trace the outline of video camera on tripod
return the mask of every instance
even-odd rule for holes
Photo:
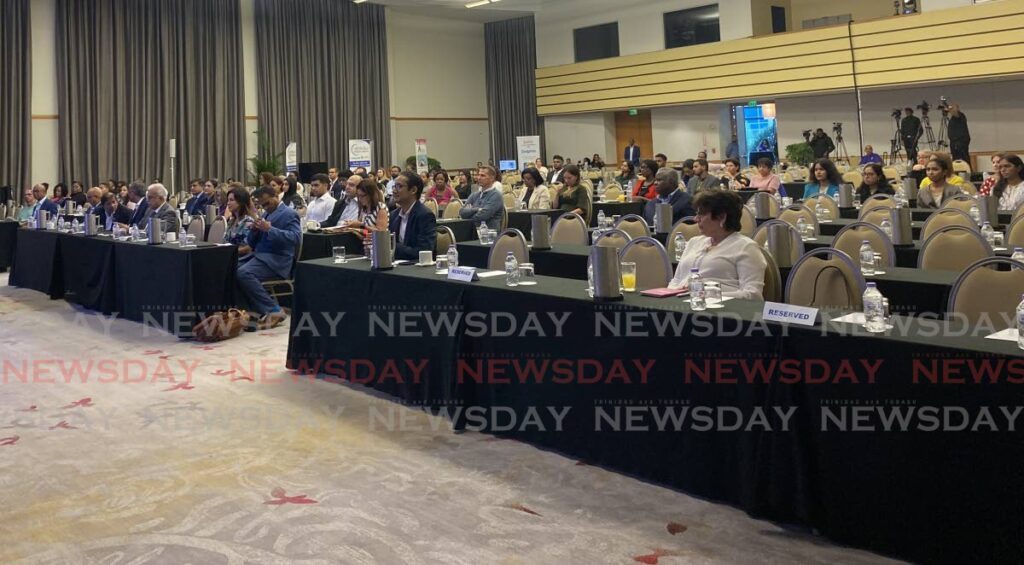
[[[891,117],[897,121],[901,119],[902,114],[902,110],[898,108],[893,108],[892,112],[891,113]]]
[[[939,109],[945,114],[950,110],[948,98],[944,96],[940,96],[940,101],[937,107]]]
[[[926,100],[922,100],[921,104],[917,105],[916,108],[921,111],[923,115],[927,115],[927,114],[930,110],[931,106],[930,105]]]
[[[842,129],[843,125],[842,122],[833,122],[833,126],[832,130],[837,136],[841,136],[842,134]]]
[[[807,129],[809,130],[803,130],[802,133],[803,138],[804,136],[805,141],[809,143],[812,131],[813,130]]]

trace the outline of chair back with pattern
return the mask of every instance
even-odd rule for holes
[[[794,204],[787,207],[779,214],[778,219],[791,225],[796,226],[800,218],[803,218],[806,224],[813,226],[815,235],[819,233],[819,229],[818,220],[814,212],[806,206],[799,204]]]
[[[824,195],[820,195],[807,199],[803,203],[809,210],[816,211],[817,204],[820,200],[822,206],[829,212],[829,218],[833,220],[841,218],[838,204],[834,198],[826,194]]]
[[[582,217],[577,214],[569,212],[559,216],[553,225],[550,238],[552,244],[562,244],[585,245],[589,245],[589,231],[587,226]]]
[[[976,200],[972,197],[965,194],[959,194],[943,201],[940,209],[945,209],[950,208],[964,211],[965,212],[969,212],[972,206],[976,206]]]
[[[667,286],[672,277],[672,269],[667,252],[662,244],[652,237],[647,236],[633,239],[619,252],[620,262],[636,262],[636,290],[641,291],[654,288],[663,288]]]
[[[953,161],[953,169],[954,173],[960,173],[962,172],[971,173],[971,168],[969,164],[965,161],[957,159]]]
[[[804,254],[791,270],[786,284],[785,299],[787,303],[803,306],[823,308],[830,307],[858,310],[862,310],[862,295],[867,285],[859,268],[847,254],[834,248],[819,248]]]
[[[446,206],[442,214],[442,219],[458,219],[460,211],[463,206],[462,201],[457,199],[452,199]]]
[[[451,244],[456,243],[457,241],[453,231],[447,226],[440,225],[436,227],[436,234],[437,234],[434,252],[436,256],[444,255],[447,251]]]
[[[205,241],[205,218],[202,216],[194,216],[191,220],[187,230],[187,234],[194,236],[196,241]]]
[[[614,227],[630,234],[633,239],[649,236],[651,232],[645,219],[639,215],[633,214],[628,214],[620,217],[619,220],[615,223]]]
[[[224,217],[218,216],[211,226],[207,235],[207,241],[213,243],[223,243],[224,241],[226,230],[226,222]]]
[[[895,201],[891,195],[883,194],[876,194],[871,196],[863,203],[858,217],[863,220],[864,216],[876,208],[895,208]]]
[[[633,239],[629,233],[619,229],[612,229],[604,232],[595,240],[594,245],[615,247],[619,252]]]
[[[875,225],[865,222],[854,222],[842,228],[835,236],[833,242],[833,247],[843,252],[859,261],[861,246],[865,240],[869,242],[875,253],[879,253],[882,257],[883,264],[890,267],[895,267],[895,251],[891,240],[887,234]]]
[[[1011,221],[1005,232],[1006,236],[1006,246],[1012,249],[1014,247],[1024,247],[1024,222],[1020,221],[1022,217],[1018,216]]]
[[[617,200],[623,193],[621,186],[617,184],[613,184],[606,188],[604,195],[604,200]]]
[[[548,187],[552,210],[559,208],[559,195],[558,191],[563,185],[560,183],[555,183]]]
[[[741,212],[741,228],[740,232],[744,235],[748,237],[752,236],[757,226],[756,219],[752,210],[748,206],[743,206]]]
[[[429,198],[424,201],[424,205],[433,213],[435,217],[437,217],[439,208],[438,204],[436,200],[437,199]]]
[[[505,259],[508,252],[512,252],[516,259],[520,264],[529,262],[529,248],[525,236],[517,229],[507,229],[498,236],[490,251],[488,262],[488,269],[495,270],[504,270]]]
[[[769,220],[759,226],[755,231],[752,238],[759,246],[765,247],[767,240],[767,236],[770,225],[785,225],[791,236],[791,251],[790,264],[794,264],[804,253],[804,244],[801,236],[795,227],[791,224],[778,220]]]
[[[517,208],[517,204],[515,196],[511,193],[503,194],[503,203],[506,210],[514,210]]]
[[[843,182],[851,184],[855,187],[859,187],[863,183],[863,178],[861,172],[854,170],[842,174],[842,178]]]
[[[774,257],[763,247],[759,245],[759,249],[766,261],[766,266],[764,280],[764,286],[762,292],[762,296],[765,301],[780,302],[783,300],[783,285],[780,270]]]
[[[953,284],[948,301],[947,308],[948,315],[964,319],[972,326],[983,322],[997,330],[1006,329],[1015,325],[1015,313],[1020,297],[1024,292],[1024,263],[1012,259],[999,257],[988,257],[969,265]],[[996,270],[997,265],[1009,265],[1009,270]]]
[[[940,208],[931,213],[926,219],[922,229],[920,237],[921,241],[928,239],[931,235],[940,229],[947,226],[959,226],[975,230],[979,229],[975,221],[971,218],[967,212],[958,208]]]
[[[940,228],[922,242],[918,260],[918,267],[923,269],[930,270],[962,271],[975,262],[994,255],[990,246],[977,230],[954,225]]]
[[[670,258],[675,258],[675,235],[680,232],[688,243],[694,237],[701,235],[695,216],[687,216],[676,222],[667,239],[667,252]]]
[[[859,221],[881,227],[882,220],[891,220],[892,212],[893,208],[885,207],[875,207],[867,213],[861,215]]]

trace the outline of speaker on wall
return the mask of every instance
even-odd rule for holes
[[[310,183],[314,174],[327,174],[328,170],[327,162],[310,162],[308,163],[298,163],[298,180],[303,183]]]

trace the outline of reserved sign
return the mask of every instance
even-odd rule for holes
[[[819,309],[774,302],[766,302],[762,313],[764,320],[808,326],[815,325]]]
[[[479,280],[476,275],[476,268],[470,267],[455,267],[450,269],[449,267],[447,279],[452,280],[466,282],[471,282],[475,280]]]

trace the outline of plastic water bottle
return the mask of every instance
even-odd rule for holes
[[[513,252],[508,252],[505,260],[506,286],[514,287],[519,285],[519,264],[515,257]]]
[[[802,216],[798,218],[796,226],[801,238],[806,239],[807,237],[807,222]]]
[[[705,292],[704,287],[704,282],[697,268],[691,268],[688,283],[691,300],[691,308],[695,311],[702,311],[706,310]]]
[[[187,237],[187,233],[183,223],[179,229],[177,237],[178,237],[178,242],[180,247],[186,247]],[[220,243],[219,241],[214,243]]]
[[[1011,259],[1019,261],[1024,262],[1024,248],[1019,247],[1015,247],[1011,256]]]
[[[888,218],[884,218],[880,224],[880,229],[891,239],[893,236],[893,231],[891,222]]]
[[[871,333],[880,333],[885,331],[885,313],[882,293],[878,290],[874,282],[868,282],[867,287],[863,295],[863,304],[865,319],[865,329]]]
[[[1016,311],[1016,316],[1018,337],[1017,341],[1019,349],[1024,349],[1024,296],[1022,296],[1022,300],[1018,305]]]
[[[972,204],[970,209],[969,214],[972,219],[976,224],[980,225],[982,224],[981,220],[980,211],[976,204]]]
[[[674,237],[674,251],[675,261],[678,262],[681,260],[682,256],[685,252],[686,242],[684,234],[677,232]]]
[[[906,205],[908,202],[904,189],[901,186],[896,189],[895,196],[895,200],[897,204]]]
[[[77,218],[71,222],[71,229],[72,233],[79,233],[80,229],[80,224]]]
[[[486,244],[486,235],[488,227],[485,222],[481,222],[480,226],[477,228],[478,234],[478,239],[480,239],[482,243]]]
[[[185,225],[189,225],[191,222],[191,217],[189,213],[188,212],[184,212],[182,216],[182,224]]]
[[[981,234],[991,247],[994,245],[994,230],[989,222],[985,221],[981,228]]]
[[[132,225],[130,232],[131,240],[134,241],[138,241],[140,238],[140,233],[137,225]]]
[[[815,215],[819,222],[827,221],[830,219],[828,210],[822,205],[820,197],[816,202],[815,207]]]
[[[601,228],[605,227],[606,223],[606,218],[605,213],[602,208],[597,215],[597,226]]]
[[[458,257],[458,252],[455,244],[454,243],[449,246],[446,254],[448,261],[449,269],[459,266]]]
[[[859,253],[860,257],[860,262],[862,270],[862,274],[866,276],[874,274],[874,252],[869,240],[863,240]]]

